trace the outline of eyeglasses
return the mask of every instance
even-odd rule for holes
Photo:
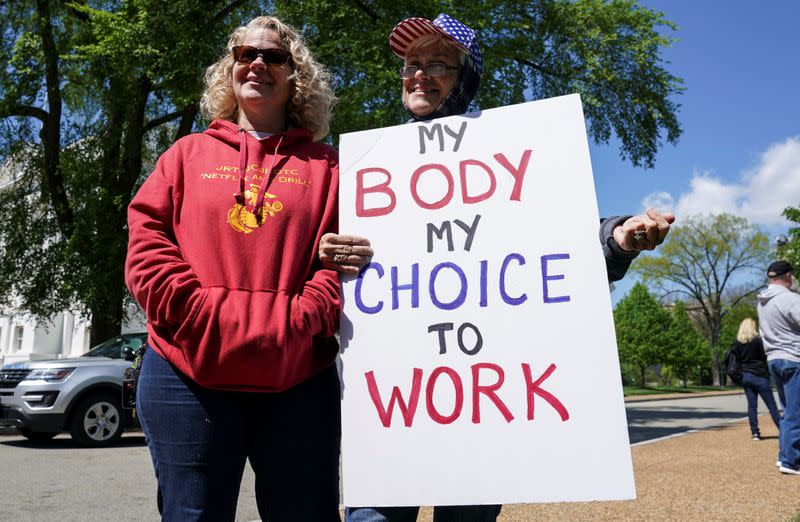
[[[232,48],[233,57],[236,62],[244,64],[249,64],[253,62],[260,56],[267,66],[283,66],[291,63],[291,55],[288,51],[278,48],[261,49],[246,45],[239,45]]]
[[[424,76],[429,77],[436,77],[445,76],[449,70],[459,70],[461,67],[447,65],[446,63],[440,62],[432,62],[424,65],[418,65],[414,64],[402,66],[399,70],[401,78],[406,79],[410,79],[414,78],[418,70],[422,70]]]

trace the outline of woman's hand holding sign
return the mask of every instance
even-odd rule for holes
[[[369,241],[362,237],[327,233],[321,237],[319,248],[319,258],[325,268],[332,269],[344,274],[356,275],[360,268],[369,262],[374,254]]]
[[[653,250],[663,242],[670,229],[670,225],[675,221],[675,216],[669,212],[662,213],[650,207],[645,213],[631,217],[613,231],[613,237],[622,250],[631,251]]]

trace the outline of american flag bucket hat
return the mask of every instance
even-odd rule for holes
[[[432,21],[418,17],[409,18],[398,23],[391,32],[389,39],[390,48],[399,57],[404,58],[410,44],[419,37],[428,34],[439,34],[451,39],[473,57],[480,71],[482,59],[474,30],[445,14],[441,14]]]

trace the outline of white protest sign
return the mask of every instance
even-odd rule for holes
[[[599,220],[582,109],[578,94],[464,115],[344,135],[341,139],[340,231],[369,238],[377,254],[359,277],[344,280],[342,329],[343,424],[342,441],[344,504],[352,506],[443,505],[631,499],[635,491],[607,276],[598,235]]]

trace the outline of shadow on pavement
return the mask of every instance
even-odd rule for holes
[[[22,448],[49,450],[72,450],[76,449],[89,450],[101,450],[107,448],[88,448],[76,443],[70,438],[55,438],[51,440],[43,442],[37,442],[26,439],[20,435],[18,439],[6,440],[0,442],[1,445]],[[145,438],[143,434],[126,435],[111,447],[135,447],[146,446]]]
[[[639,422],[646,422],[662,420],[673,420],[692,419],[696,420],[713,418],[728,419],[735,419],[747,416],[747,411],[737,412],[729,412],[712,409],[668,407],[660,409],[642,408],[631,405],[627,405],[626,410],[629,424]]]
[[[714,409],[670,407],[655,409],[643,407],[638,407],[634,404],[628,403],[626,407],[629,437],[631,444],[685,432],[702,427],[706,428],[715,425],[721,426],[731,421],[746,417],[746,411],[740,412],[721,411]],[[701,426],[701,421],[708,421],[713,420],[712,425]]]

